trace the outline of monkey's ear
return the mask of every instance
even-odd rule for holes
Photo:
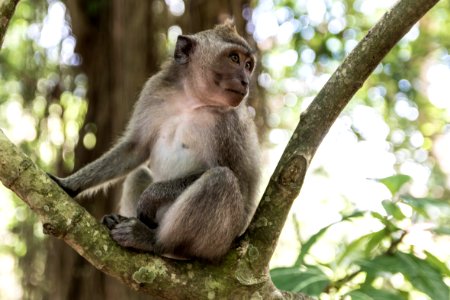
[[[177,39],[177,40],[174,53],[174,58],[176,63],[180,64],[184,64],[188,62],[189,60],[189,56],[193,51],[196,43],[195,40],[191,37],[183,35],[179,35]]]

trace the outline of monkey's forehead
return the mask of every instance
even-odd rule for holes
[[[235,31],[225,29],[225,28],[220,27],[218,28],[212,29],[200,32],[196,34],[199,37],[208,39],[216,39],[217,41],[241,47],[247,55],[253,55],[256,51],[250,47],[246,40],[242,37]]]
[[[226,43],[236,46],[242,47],[245,51],[248,56],[253,55],[255,52],[255,50],[251,48],[248,44],[243,38],[225,37],[221,37],[221,40]]]

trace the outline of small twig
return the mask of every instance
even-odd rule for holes
[[[398,245],[401,243],[405,236],[406,236],[407,232],[406,230],[402,230],[402,233],[398,239],[390,239],[392,240],[391,244],[387,250],[385,254],[389,255],[393,255],[397,250]]]

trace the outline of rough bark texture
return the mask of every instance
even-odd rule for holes
[[[278,291],[273,285],[268,274],[268,263],[293,200],[299,192],[308,166],[319,144],[342,109],[384,56],[418,19],[435,4],[438,0],[402,0],[370,31],[333,75],[303,116],[271,180],[247,234],[238,241],[236,248],[231,251],[220,264],[210,265],[197,262],[175,261],[154,256],[126,251],[118,246],[110,239],[106,228],[98,223],[87,211],[72,200],[64,193],[16,147],[0,131],[0,179],[4,185],[12,190],[32,208],[39,216],[47,233],[61,238],[98,269],[118,279],[134,289],[146,292],[155,298],[176,299],[232,298],[241,299],[307,299],[307,297]]]

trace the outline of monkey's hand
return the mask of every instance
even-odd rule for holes
[[[77,196],[80,192],[79,190],[75,190],[69,187],[65,184],[64,183],[64,179],[62,178],[57,177],[49,173],[46,174],[63,189],[69,196],[73,198]]]
[[[148,252],[153,252],[154,247],[153,247],[155,236],[155,232],[140,221],[136,217],[128,218],[115,214],[110,214],[112,215],[107,215],[102,218],[102,223],[107,226],[110,230],[110,234],[113,239],[121,246],[126,248],[130,248],[136,250]]]

